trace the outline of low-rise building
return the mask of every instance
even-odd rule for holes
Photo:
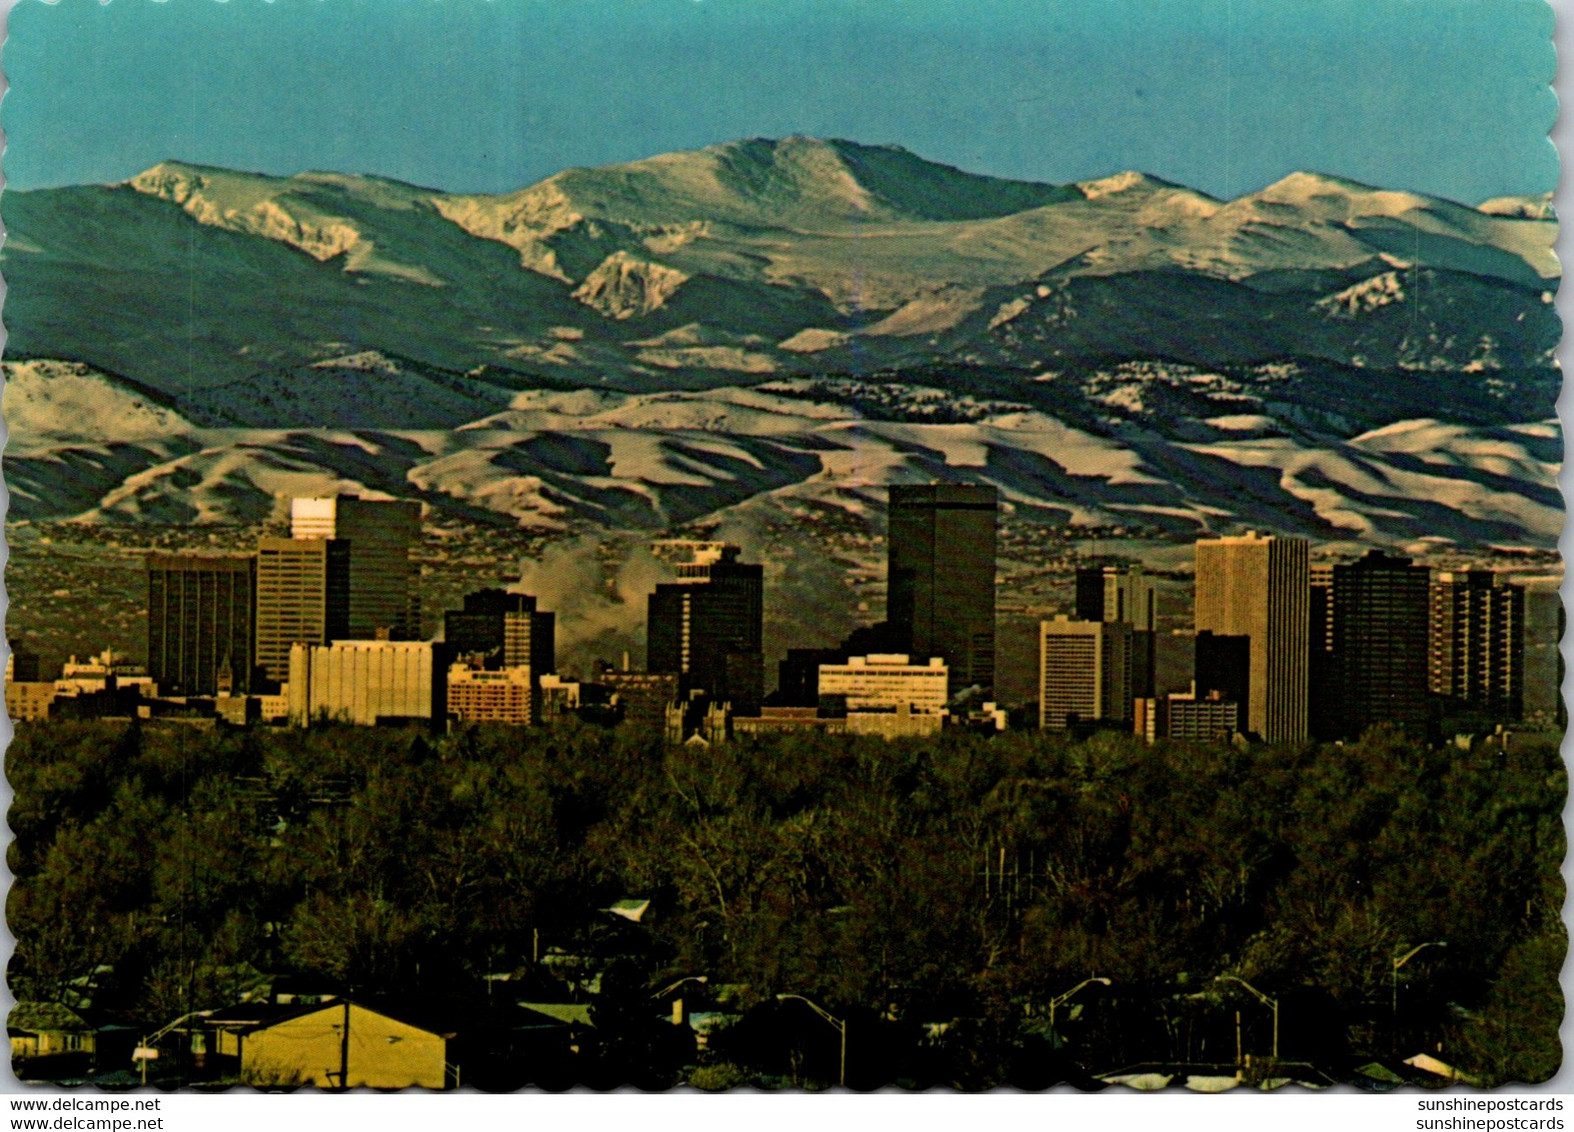
[[[256,697],[259,707],[259,718],[261,722],[272,724],[286,722],[289,717],[289,685],[285,683],[278,694],[266,694]]]
[[[95,1047],[95,1031],[83,1018],[70,1008],[58,1002],[21,1001],[15,1005],[8,1016],[7,1026],[13,1064],[19,1075],[26,1075],[27,1063],[38,1063],[48,1059],[63,1063],[79,1061],[85,1066],[92,1063]]]
[[[846,664],[824,664],[819,668],[819,694],[823,702],[830,699],[844,704],[848,713],[868,711],[892,712],[904,709],[913,714],[944,715],[947,705],[948,668],[943,658],[932,658],[923,664],[915,663],[905,654],[871,654],[851,657]]]
[[[608,670],[600,674],[598,682],[610,689],[617,706],[621,708],[623,722],[662,731],[666,726],[667,708],[678,699],[679,677],[674,674]]]
[[[290,652],[289,711],[291,721],[302,727],[323,719],[368,726],[383,722],[441,719],[446,711],[446,664],[439,664],[434,643],[386,640],[335,641],[326,646],[294,644]]]
[[[518,666],[487,670],[465,663],[456,663],[449,668],[447,690],[447,711],[450,716],[464,722],[493,722],[529,726],[534,720],[534,696],[530,667]]]
[[[937,734],[942,729],[946,716],[941,712],[913,712],[906,704],[893,710],[848,711],[845,720],[847,733],[854,735],[876,735],[888,740]]]
[[[1215,693],[1199,698],[1195,694],[1173,693],[1167,697],[1168,713],[1167,736],[1173,739],[1201,742],[1212,742],[1237,734],[1240,730],[1240,705]]]
[[[578,712],[581,701],[581,685],[578,681],[566,679],[558,674],[549,673],[541,676],[539,681],[540,721],[549,725]]]
[[[802,707],[764,706],[759,716],[732,716],[732,733],[737,736],[803,731],[814,731],[831,734],[843,733],[847,730],[846,719],[822,716],[815,707]]]
[[[57,692],[54,682],[30,681],[25,682],[7,681],[4,687],[5,704],[8,715],[15,722],[46,720]]]
[[[1133,732],[1150,743],[1165,738],[1196,742],[1212,742],[1228,738],[1240,732],[1241,705],[1215,691],[1199,696],[1194,690],[1186,693],[1172,693],[1162,698],[1139,698],[1134,701]]]

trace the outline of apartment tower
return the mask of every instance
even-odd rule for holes
[[[1064,615],[1040,623],[1039,704],[1041,729],[1065,730],[1079,724],[1128,721],[1132,718],[1133,698],[1130,680],[1131,664],[1132,628],[1124,622],[1073,620]]]
[[[1429,682],[1431,692],[1450,699],[1454,708],[1498,722],[1518,721],[1523,715],[1524,636],[1526,599],[1524,587],[1509,583],[1493,571],[1439,572],[1430,585]]]

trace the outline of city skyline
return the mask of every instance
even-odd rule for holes
[[[540,609],[535,595],[489,587],[466,593],[461,608],[443,611],[439,638],[423,642],[387,623],[359,638],[347,632],[347,610],[372,598],[392,616],[417,606],[411,539],[391,534],[420,513],[416,505],[341,497],[297,499],[290,506],[293,539],[261,536],[252,555],[168,554],[148,556],[147,667],[123,667],[122,691],[104,666],[94,687],[64,680],[46,697],[33,659],[6,680],[15,715],[39,720],[62,694],[71,713],[147,712],[211,696],[215,713],[235,723],[344,717],[365,725],[398,719],[529,724],[620,703],[627,688],[629,719],[715,742],[758,731],[824,727],[822,720],[844,718],[850,733],[923,734],[947,721],[1004,730],[1014,709],[1033,709],[1038,729],[1086,732],[1115,728],[1154,738],[1233,734],[1270,743],[1353,740],[1380,723],[1436,738],[1442,728],[1516,725],[1524,714],[1525,591],[1497,571],[1439,570],[1375,550],[1354,561],[1310,563],[1307,540],[1255,534],[1196,540],[1190,659],[1161,678],[1158,661],[1160,592],[1140,564],[1077,566],[1066,611],[1038,623],[1035,702],[999,707],[978,672],[981,607],[961,599],[987,594],[988,658],[994,664],[997,507],[993,491],[933,483],[892,489],[888,620],[858,627],[838,649],[789,645],[776,689],[766,696],[762,627],[770,602],[761,565],[741,562],[743,548],[718,541],[668,539],[651,544],[669,572],[649,590],[646,667],[618,669],[604,657],[590,673],[562,672],[555,660],[557,612]],[[140,690],[152,698],[142,708],[123,698]]]

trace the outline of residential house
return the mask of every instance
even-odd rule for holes
[[[313,1085],[323,1088],[445,1088],[457,1083],[457,1072],[447,1063],[448,1043],[455,1035],[430,1031],[347,999],[326,1002],[245,1004],[216,1011],[205,1020],[212,1037],[209,1057],[222,1066],[227,1058],[242,1080],[255,1085]]]
[[[38,1076],[44,1066],[77,1072],[86,1071],[92,1067],[95,1049],[94,1028],[72,1009],[58,1002],[21,1001],[10,1012],[7,1025],[14,1071],[20,1076]]]

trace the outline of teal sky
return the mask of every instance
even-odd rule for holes
[[[1558,159],[1546,136],[1556,116],[1551,8],[1538,0],[330,0],[16,0],[2,62],[12,87],[3,104],[6,176],[12,189],[122,180],[167,157],[279,174],[315,169],[374,173],[447,190],[507,191],[569,166],[609,163],[745,137],[802,134],[902,145],[925,157],[979,172],[1060,183],[1134,168],[1229,198],[1303,168],[1467,201],[1554,189]]]

